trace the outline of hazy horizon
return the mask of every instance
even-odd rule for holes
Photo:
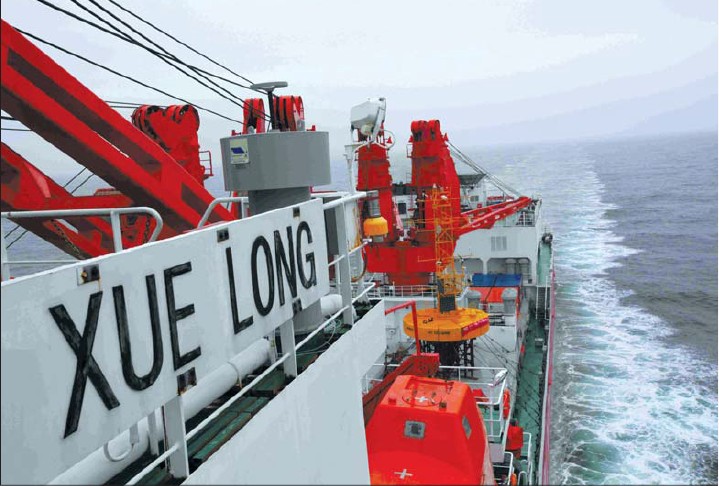
[[[434,2],[417,1],[409,11],[404,4],[367,2],[354,14],[343,6],[327,0],[308,5],[278,1],[238,5],[230,0],[203,2],[160,0],[151,3],[135,0],[123,2],[128,9],[255,82],[283,79],[291,85],[278,93],[303,95],[307,123],[330,133],[331,159],[342,158],[343,146],[350,141],[349,114],[351,107],[370,97],[387,97],[386,128],[394,133],[399,148],[407,140],[412,119],[439,119],[450,140],[463,147],[708,131],[717,132],[717,5],[715,1],[654,0],[581,2],[563,0],[461,1],[439,10]],[[3,20],[121,72],[235,118],[241,118],[241,109],[207,90],[147,53],[31,0],[17,0],[3,4]],[[105,100],[167,105],[177,103],[46,46],[40,48]],[[2,131],[2,141],[45,172],[71,171],[77,164],[33,133]],[[218,74],[228,74],[105,2],[101,4],[186,61]],[[201,111],[200,144],[219,158],[219,139],[240,126]],[[54,0],[57,5],[88,19],[98,21],[66,0]],[[257,95],[235,86],[231,90],[243,98]],[[3,127],[18,127],[16,122],[3,120]],[[269,10],[282,15],[267,16]],[[129,119],[131,110],[121,111]]]

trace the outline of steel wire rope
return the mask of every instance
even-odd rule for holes
[[[242,88],[250,90],[262,94],[267,94],[263,91],[237,82],[195,66],[186,63],[157,43],[144,35],[100,5],[94,0],[89,1],[126,26],[149,42],[161,49],[168,55],[178,62],[198,73],[213,77]],[[216,65],[249,83],[251,85],[255,83],[246,77],[235,72],[204,54],[198,51],[188,44],[180,40],[139,16],[130,10],[127,9],[113,0],[107,0],[121,10],[129,14],[138,20],[147,25]],[[263,112],[263,118],[270,122],[270,117]],[[236,96],[225,89],[231,96]],[[237,98],[244,102],[243,98]],[[214,85],[220,87],[215,82]]]
[[[132,77],[121,73],[91,60],[81,55],[77,54],[28,32],[16,27],[16,30],[33,39],[67,54],[82,60],[90,64],[103,69],[111,73],[128,80],[134,83],[164,95],[175,100],[180,101],[184,103],[193,105],[197,109],[210,113],[227,120],[242,124],[245,124],[241,121],[204,107],[180,97],[171,94],[165,91],[147,84]]]
[[[254,82],[244,76],[237,73],[220,63],[219,63],[208,56],[198,51],[189,45],[178,39],[172,35],[159,28],[150,22],[144,19],[121,5],[114,0],[107,0],[111,3],[123,11],[124,11],[155,30],[159,32],[187,48],[193,52],[201,56],[217,66],[242,79],[250,84],[254,84]]]
[[[506,349],[487,335],[485,337],[492,342],[485,342],[487,345],[486,349],[499,360],[505,363],[505,365],[511,368],[514,373],[517,380],[517,395],[522,387],[522,382],[520,379],[518,366],[514,366],[505,358],[499,355],[495,345],[500,347],[502,349]],[[523,396],[530,404],[534,404],[536,407],[540,407],[539,399],[533,399],[527,396],[527,386],[525,383]],[[526,413],[539,425],[539,416],[532,413],[529,409]],[[532,373],[536,376],[540,375]]]
[[[223,98],[244,109],[244,99],[236,95],[208,78],[205,71],[188,64],[151,39],[146,36],[130,25],[100,5],[94,0],[88,0],[94,5],[101,10],[106,13],[136,34],[162,51],[162,52],[153,49],[131,37],[127,32],[123,32],[120,28],[79,2],[79,0],[69,0],[74,4],[111,28],[116,32],[109,31],[96,24],[78,16],[73,17],[120,39],[124,41],[142,48],[154,55],[164,62],[188,77],[194,80],[203,86],[211,90]],[[229,98],[183,69],[183,67],[193,71],[204,80],[223,91],[228,95],[234,99]],[[61,8],[57,7],[58,11],[69,14],[69,12]],[[48,4],[47,0],[36,0],[41,3]],[[233,83],[245,88],[248,88],[237,83]],[[238,100],[243,103],[241,104],[234,100]]]
[[[297,352],[296,355],[298,356],[302,355],[313,354],[321,350],[325,346],[331,344],[332,339],[334,336],[338,328],[341,327],[341,323],[337,320],[333,324],[333,329],[331,335],[323,343],[318,346],[314,348],[309,350],[305,350],[302,352]]]
[[[518,367],[512,363],[510,363],[506,356],[501,356],[501,351],[492,344],[494,341],[489,336],[485,334],[482,338],[486,338],[490,341],[482,340],[485,344],[485,349],[495,356],[500,362],[504,363],[506,367],[510,368],[516,377],[518,374]]]
[[[175,65],[167,61],[166,56],[131,39],[127,34],[114,32],[107,29],[93,22],[83,18],[69,11],[57,6],[46,0],[35,0],[40,3],[75,19],[83,23],[85,23],[101,31],[111,35],[129,43],[137,45],[144,48],[184,74],[192,79],[214,91],[214,89],[206,85],[196,78],[182,70]],[[109,22],[97,16],[96,14],[77,2],[73,0],[72,1],[81,8],[102,21],[110,25],[114,28]],[[221,95],[223,98],[228,99],[219,93],[216,93]]]
[[[231,102],[239,107],[244,108],[244,100],[225,89],[207,78],[204,74],[208,74],[230,82],[246,89],[250,89],[249,87],[230,81],[201,69],[194,66],[188,65],[172,54],[164,54],[153,49],[131,38],[127,33],[123,32],[109,22],[87,8],[76,0],[71,0],[76,5],[111,27],[118,32],[114,32],[104,27],[78,15],[62,8],[46,0],[36,0],[37,2],[108,34],[118,38],[124,41],[142,48],[146,50],[191,79],[197,82],[201,85],[211,90],[227,101]],[[202,81],[191,74],[183,70],[171,61],[175,62],[188,68],[193,70],[204,79],[218,87],[237,99],[243,102],[243,105],[224,95],[211,86],[209,86]],[[269,120],[269,118],[265,113],[265,118]]]
[[[265,92],[255,88],[231,80],[219,75],[215,74],[193,65],[186,63],[153,40],[149,38],[126,22],[121,19],[105,8],[98,4],[96,0],[88,0],[93,4],[105,12],[137,34],[163,51],[174,60],[195,71],[225,81],[239,87],[253,91],[258,93],[265,94]],[[190,46],[170,36],[172,39],[190,49],[221,67],[226,68],[208,57],[200,53]],[[158,30],[151,24],[138,17],[130,11],[113,2],[111,2],[122,10],[129,13],[143,22]],[[252,81],[230,70],[228,71],[251,84],[255,84]],[[168,36],[170,35],[161,30],[160,32]],[[76,0],[71,0],[72,2],[77,4]]]
[[[499,189],[516,197],[520,196],[521,193],[492,174],[465,154],[457,147],[449,141],[446,141],[451,151],[455,153],[464,164],[470,167],[479,174],[482,174],[489,178]]]

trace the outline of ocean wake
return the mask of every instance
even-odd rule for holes
[[[622,238],[612,232],[614,222],[605,215],[613,206],[602,201],[604,187],[592,167],[591,161],[580,157],[562,170],[546,193],[553,207],[558,285],[556,350],[554,368],[552,482],[588,484],[717,483],[717,419],[716,394],[702,383],[714,381],[718,369],[696,359],[688,349],[670,348],[661,340],[674,332],[664,321],[652,314],[651,310],[624,304],[621,300],[632,292],[619,290],[607,275],[607,270],[620,264],[617,260],[639,252],[622,245]]]

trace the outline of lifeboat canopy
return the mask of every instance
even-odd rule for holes
[[[495,484],[485,426],[469,386],[462,382],[406,375],[397,378],[377,407],[366,428],[371,484]]]

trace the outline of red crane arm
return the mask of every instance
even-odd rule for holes
[[[64,209],[88,207],[119,207],[129,205],[129,199],[123,196],[103,196],[75,197],[3,143],[0,148],[0,172],[2,180],[2,186],[0,207],[3,211]],[[85,258],[112,252],[113,248],[112,230],[110,224],[100,217],[72,218],[72,228],[60,221],[32,219],[18,219],[16,222],[67,253],[80,258]]]
[[[483,208],[478,208],[485,211],[474,210],[462,213],[462,216],[467,217],[467,223],[459,227],[456,231],[457,236],[479,229],[491,229],[496,222],[509,216],[530,205],[534,200],[524,195],[519,198]]]
[[[93,196],[74,196],[2,142],[0,146],[0,177],[2,181],[0,208],[5,211],[79,209],[129,207],[133,202],[127,197],[114,191],[99,190]],[[69,225],[60,220],[18,219],[16,223],[46,240],[60,249],[78,258],[87,258],[113,252],[114,248],[111,226],[105,218],[99,217],[62,218],[69,221]],[[145,215],[120,215],[123,249],[146,243],[156,224],[153,218]],[[172,236],[163,229],[159,237]]]
[[[0,80],[2,109],[109,183],[132,200],[133,204],[153,207],[161,214],[169,232],[175,234],[194,228],[208,206],[214,198],[201,184],[160,147],[3,20],[1,26],[1,62],[2,76]],[[232,220],[231,213],[217,205],[209,221]]]

